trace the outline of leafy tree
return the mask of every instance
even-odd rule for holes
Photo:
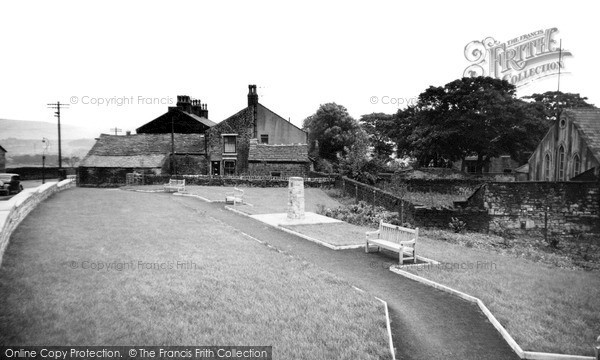
[[[530,104],[515,97],[515,87],[506,81],[487,77],[460,78],[441,87],[430,87],[419,95],[417,105],[398,112],[395,120],[397,129],[393,135],[398,145],[398,153],[416,157],[420,166],[449,166],[454,161],[473,155],[477,155],[477,169],[480,173],[490,159],[508,153],[516,159],[522,158],[525,152],[533,149],[546,130],[541,107],[537,104]]]
[[[583,107],[585,108],[594,107],[594,105],[587,103],[588,97],[582,97],[577,93],[565,93],[558,91],[549,91],[541,94],[536,93],[529,96],[522,97],[524,100],[531,101],[541,104],[544,108],[544,112],[546,120],[556,120],[558,112],[563,109],[570,108]]]
[[[356,139],[350,146],[346,148],[346,157],[340,159],[340,169],[341,173],[348,177],[361,182],[374,185],[377,179],[377,174],[383,170],[384,166],[380,159],[375,158],[370,159],[368,155],[369,139],[364,130],[359,129],[360,134],[357,134]]]
[[[347,150],[356,140],[358,136],[364,136],[364,132],[360,128],[358,121],[351,117],[345,107],[334,103],[327,103],[320,106],[316,113],[305,119],[303,123],[303,129],[308,132],[309,144],[309,152],[313,157],[325,159],[333,163],[339,163],[338,153],[342,157],[346,156]]]
[[[394,124],[393,120],[395,116],[382,113],[371,113],[373,114],[363,115],[360,120],[360,124],[367,134],[370,146],[373,148],[373,156],[383,162],[388,161],[393,152],[394,147],[389,135],[392,129]]]

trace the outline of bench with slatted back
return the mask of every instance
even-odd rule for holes
[[[184,192],[185,190],[185,179],[180,180],[174,179],[170,179],[168,184],[163,184],[163,188],[165,192]]]
[[[366,233],[366,237],[365,252],[370,253],[370,247],[377,247],[377,252],[382,248],[399,253],[399,264],[402,265],[405,260],[411,260],[416,263],[416,241],[417,243],[419,228],[411,229],[386,223],[381,221],[379,226],[379,230]]]
[[[225,200],[226,204],[233,204],[234,206],[237,204],[243,204],[244,202],[243,197],[244,199],[244,190],[234,187],[233,191],[226,194],[226,196]]]

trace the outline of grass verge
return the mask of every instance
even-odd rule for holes
[[[421,255],[439,260],[442,264],[409,268],[405,270],[466,293],[481,299],[524,350],[581,355],[593,355],[591,345],[600,332],[600,275],[595,271],[573,270],[555,267],[512,256],[443,242],[425,237],[420,237],[419,245]]]
[[[275,358],[309,358],[320,359],[343,358],[377,359],[389,357],[383,306],[373,298],[357,291],[334,276],[306,262],[272,250],[243,236],[231,227],[180,205],[174,196],[79,188],[56,196],[42,204],[21,223],[8,246],[0,272],[0,344],[123,345],[135,344],[168,345],[272,345]]]

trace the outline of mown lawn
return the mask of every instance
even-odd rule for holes
[[[524,350],[581,355],[593,355],[591,344],[600,333],[600,272],[566,269],[481,249],[469,248],[422,236],[419,240],[420,254],[443,262],[439,267],[434,265],[404,269],[415,274],[456,289],[481,299]]]
[[[581,355],[593,355],[591,345],[600,333],[600,270],[583,270],[582,266],[588,269],[598,269],[593,262],[598,260],[596,254],[590,254],[587,262],[566,256],[564,250],[548,250],[532,239],[518,239],[506,240],[498,236],[471,233],[457,234],[449,231],[421,229],[416,254],[442,262],[438,265],[404,268],[416,274],[456,289],[481,299],[524,350]],[[347,229],[339,227],[334,238],[349,238],[374,229],[366,227]],[[353,200],[343,197],[337,191],[327,191],[341,203],[348,204]],[[390,265],[397,265],[395,256],[390,256]],[[562,243],[566,249],[571,245]]]
[[[56,344],[70,345],[272,345],[274,358],[288,359],[297,358],[325,359],[340,358],[381,359],[389,356],[383,307],[379,302],[311,264],[273,250],[241,235],[230,226],[180,205],[175,196],[122,191],[77,188],[54,196],[29,215],[13,235],[0,270],[0,345]]]

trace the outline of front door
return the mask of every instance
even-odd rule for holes
[[[211,164],[212,164],[211,166],[212,170],[211,174],[214,175],[220,175],[220,161],[212,161]]]

